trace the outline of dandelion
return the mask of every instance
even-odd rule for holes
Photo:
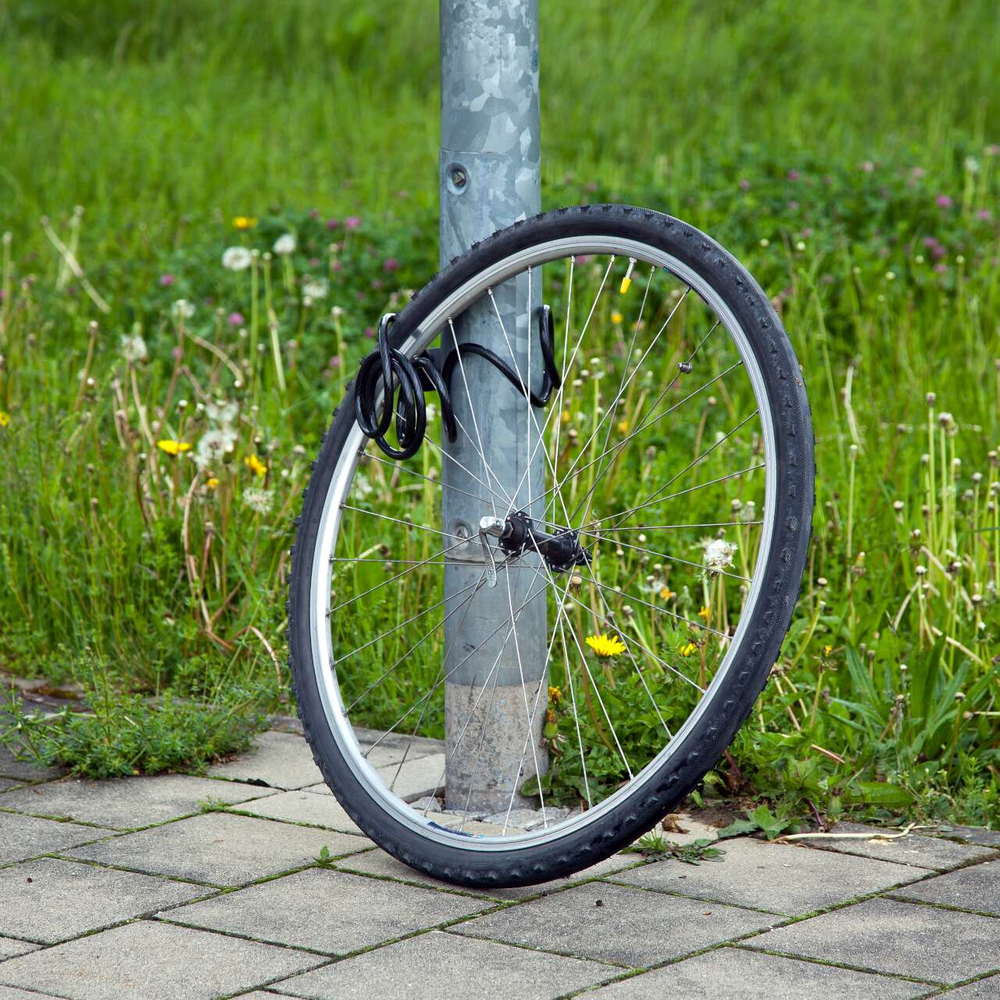
[[[258,221],[255,217],[237,216],[232,219],[233,228],[243,231],[255,228]]]
[[[5,411],[0,410],[0,427],[7,427],[10,423],[11,418],[9,413]]]
[[[121,352],[125,360],[130,364],[135,364],[148,360],[148,349],[145,341],[136,331],[130,335],[123,335],[121,338]]]
[[[562,701],[562,694],[561,689],[557,686],[549,686],[548,691],[548,698],[550,703],[557,705]]]
[[[833,647],[827,643],[823,648],[823,652],[824,656],[829,656],[832,652]]]
[[[681,647],[679,651],[681,656],[688,657],[697,650],[697,646],[693,642],[689,642]]]
[[[288,256],[295,252],[297,245],[296,237],[290,233],[286,233],[278,237],[273,246],[273,252],[281,256]]]
[[[723,539],[711,539],[702,542],[704,566],[707,572],[713,574],[720,572],[733,564],[733,558],[738,546]]]
[[[190,451],[192,447],[191,443],[168,439],[157,441],[157,447],[162,451],[169,455],[174,456]]]
[[[235,421],[238,410],[238,404],[234,401],[229,401],[222,400],[218,401],[209,401],[205,406],[206,414],[211,422],[225,426],[231,425]]]
[[[620,434],[627,434],[629,427],[629,421],[624,419],[619,421],[617,425],[617,429]]]
[[[244,458],[244,464],[249,470],[260,478],[265,477],[267,470],[267,466],[256,455],[252,454]]]
[[[663,584],[658,591],[658,595],[662,601],[667,601],[676,596],[676,592],[672,591],[666,584]]]
[[[195,461],[199,468],[203,468],[218,461],[225,454],[233,451],[236,443],[236,432],[227,425],[211,429],[200,438],[194,455]]]
[[[621,324],[623,321],[623,317],[622,313],[618,311],[614,311],[611,315],[611,320],[613,324]]]
[[[221,260],[223,268],[236,272],[244,270],[250,267],[252,260],[251,252],[247,248],[240,246],[230,246],[223,252]]]
[[[206,485],[208,489],[213,491],[217,489],[220,484],[220,480],[215,476],[207,478]]]
[[[322,299],[326,297],[328,293],[328,283],[325,279],[319,278],[310,278],[303,285],[303,296],[312,300]]]
[[[250,509],[259,514],[267,513],[271,508],[273,499],[270,493],[266,490],[254,488],[249,488],[243,491],[242,500]]]
[[[709,606],[704,606],[697,612],[698,616],[703,618],[706,622],[710,617],[711,612]]]
[[[195,310],[194,304],[185,299],[178,299],[173,304],[171,310],[173,316],[178,319],[188,319],[194,316]]]
[[[598,657],[605,658],[619,655],[626,650],[626,647],[617,636],[610,637],[606,634],[586,636],[585,643],[595,652]]]

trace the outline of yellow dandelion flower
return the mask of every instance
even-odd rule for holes
[[[676,596],[675,592],[670,589],[666,584],[660,588],[659,594],[660,598],[665,601],[669,600],[675,596]]]
[[[220,480],[216,477],[210,477],[206,482],[206,486],[211,490],[216,490],[220,484]]]
[[[628,432],[629,428],[629,420],[621,420],[617,425],[618,432],[624,435]]]
[[[247,230],[255,228],[258,221],[255,217],[237,216],[232,219],[233,227],[238,230]]]
[[[10,414],[4,411],[0,410],[0,427],[5,427],[9,425],[11,419]]]
[[[256,455],[252,454],[244,458],[244,463],[249,470],[262,479],[267,473],[267,465],[259,459]]]
[[[558,705],[562,699],[562,694],[561,689],[557,686],[550,686],[548,689],[548,696],[550,703]]]
[[[832,652],[833,647],[828,644],[823,646],[823,652],[825,656],[829,656]]]
[[[166,439],[158,441],[157,446],[160,450],[171,456],[175,456],[191,450],[192,446],[190,443]]]
[[[690,655],[697,650],[697,646],[693,643],[689,642],[680,648],[680,655],[686,657]]]
[[[707,621],[710,617],[711,612],[709,606],[703,606],[698,612],[698,616],[702,618]]]
[[[617,311],[613,311],[611,314],[611,320],[613,324],[621,324],[623,321],[623,316],[621,312]]]
[[[562,425],[568,424],[571,418],[570,412],[566,410],[563,410],[560,417]]]
[[[610,657],[619,655],[626,650],[626,647],[617,636],[610,637],[606,634],[587,636],[585,640],[586,644],[591,647],[599,657]]]

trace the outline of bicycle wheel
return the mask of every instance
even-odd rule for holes
[[[451,263],[411,300],[386,333],[400,360],[412,362],[435,343],[454,349],[466,317],[494,313],[493,360],[461,350],[450,362],[451,401],[429,395],[424,441],[409,458],[388,457],[363,431],[356,418],[369,407],[382,432],[394,413],[371,392],[358,409],[353,386],[334,415],[303,503],[290,581],[289,632],[295,690],[305,732],[326,781],[357,826],[402,862],[431,876],[468,886],[521,886],[560,877],[594,864],[646,832],[697,785],[746,720],[780,650],[805,567],[813,501],[813,435],[803,381],[791,346],[767,297],[739,263],[705,234],[661,213],[609,204],[548,212],[497,233]],[[443,744],[398,739],[403,734],[441,740],[455,675],[471,657],[482,666],[463,696],[466,723],[448,734],[448,767],[431,752]],[[504,479],[480,444],[498,419],[517,456],[515,479]],[[453,498],[483,515],[482,534],[444,527]],[[418,420],[399,403],[398,438],[412,440]],[[404,781],[407,772],[439,767],[421,788]],[[507,760],[509,774],[497,782],[497,764]],[[471,643],[468,623],[484,623]],[[489,392],[467,392],[470,378]],[[451,409],[456,442],[447,442]]]

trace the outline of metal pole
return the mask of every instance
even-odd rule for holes
[[[469,355],[452,379],[456,416],[468,433],[443,446],[456,461],[443,460],[443,529],[471,540],[450,556],[445,568],[445,670],[452,673],[446,684],[447,808],[495,813],[530,803],[515,793],[527,777],[546,768],[547,760],[539,742],[547,703],[545,578],[536,561],[527,557],[499,573],[495,588],[485,584],[468,604],[458,607],[485,570],[478,530],[482,516],[506,517],[509,506],[544,518],[541,504],[529,505],[544,489],[544,456],[540,448],[519,491],[518,486],[529,463],[528,442],[538,439],[526,402],[486,361]],[[538,67],[538,0],[441,0],[441,78],[440,237],[442,266],[489,234],[540,211]],[[509,360],[508,339],[524,382],[538,385],[541,369],[535,313],[542,302],[539,271],[494,288],[495,311],[489,299],[468,310],[455,327],[457,340],[481,342]],[[452,348],[450,329],[442,333],[442,346]],[[517,615],[516,635],[510,634],[511,608]],[[529,596],[542,591],[518,612]],[[479,455],[480,442],[488,471]]]

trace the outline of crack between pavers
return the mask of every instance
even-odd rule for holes
[[[980,916],[1000,921],[1000,913],[977,910],[945,903],[908,897],[892,893],[887,893],[885,898],[898,902],[928,907],[934,909]]]
[[[0,806],[0,814],[39,818],[63,824],[71,824],[111,832],[119,832],[120,828],[112,827],[83,820],[77,819],[69,815],[62,815],[31,812],[23,809],[15,809],[11,807]]]
[[[740,944],[735,946],[746,950],[779,957],[799,960],[818,965],[882,976],[900,981],[924,985],[939,989],[944,986],[951,985],[942,981],[909,976],[879,969],[794,953],[760,947],[755,947],[751,944]]]
[[[880,858],[840,849],[834,846],[828,846],[817,843],[801,845],[810,850],[817,850],[829,853],[861,858],[873,861],[900,865],[938,874],[948,873],[979,864],[1000,859],[1000,851],[979,845],[961,845],[975,847],[980,850],[991,851],[992,855],[970,858],[953,865],[941,867],[927,863],[923,864],[913,861],[902,860],[897,858]]]
[[[770,916],[774,916],[787,920],[795,917],[795,915],[740,903],[715,899],[710,897],[687,894],[678,891],[617,881],[612,876],[602,876],[597,881],[625,888],[655,893],[661,895],[694,901],[703,902]]]
[[[943,989],[931,995],[933,997],[943,997],[959,989],[996,977],[1000,978],[1000,967],[996,968],[966,980],[947,986]]]

